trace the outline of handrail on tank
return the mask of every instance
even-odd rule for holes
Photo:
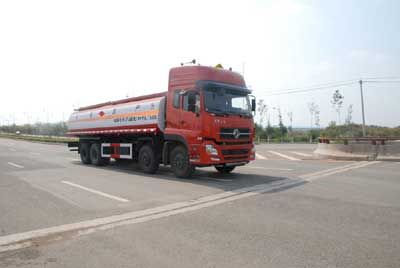
[[[110,101],[98,104],[77,108],[76,111],[82,111],[86,110],[93,109],[109,105],[113,105],[131,102],[135,101],[139,101],[147,99],[149,99],[166,96],[167,92],[161,92],[157,93],[146,95],[135,97],[127,98],[114,101]]]

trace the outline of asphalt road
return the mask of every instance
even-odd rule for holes
[[[257,160],[247,166],[238,168],[234,174],[222,175],[209,168],[198,170],[192,180],[177,180],[166,167],[154,175],[144,175],[133,166],[114,163],[103,168],[81,165],[77,153],[69,152],[65,146],[0,139],[0,267],[376,267],[400,267],[400,162],[347,162],[312,159],[313,145],[304,144],[272,145],[258,145]]]

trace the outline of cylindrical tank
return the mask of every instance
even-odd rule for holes
[[[68,129],[68,134],[73,136],[94,135],[140,133],[163,131],[165,121],[165,92],[146,96],[127,99],[90,106],[78,109],[72,113],[67,123]]]

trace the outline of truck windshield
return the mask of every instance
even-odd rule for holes
[[[239,90],[221,87],[209,87],[204,90],[205,110],[212,113],[221,114],[232,114],[251,115],[251,109],[247,91],[246,93]]]

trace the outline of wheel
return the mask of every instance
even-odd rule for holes
[[[224,173],[226,174],[232,172],[235,168],[235,166],[215,166],[216,170],[220,172],[220,173]]]
[[[185,147],[179,145],[174,148],[171,152],[170,158],[171,166],[173,172],[176,177],[181,178],[186,178],[190,177],[193,173],[195,168],[194,167],[194,166],[190,164],[189,157],[188,153]]]
[[[146,173],[151,174],[155,173],[158,170],[159,166],[159,161],[152,146],[146,144],[141,147],[139,151],[139,155],[138,160],[140,168]]]
[[[79,150],[81,161],[84,164],[91,164],[90,153],[90,144],[88,143],[81,143],[79,147]]]
[[[91,163],[97,166],[102,166],[108,164],[110,160],[109,158],[105,158],[101,157],[101,145],[98,143],[93,143],[90,147],[90,155]]]

